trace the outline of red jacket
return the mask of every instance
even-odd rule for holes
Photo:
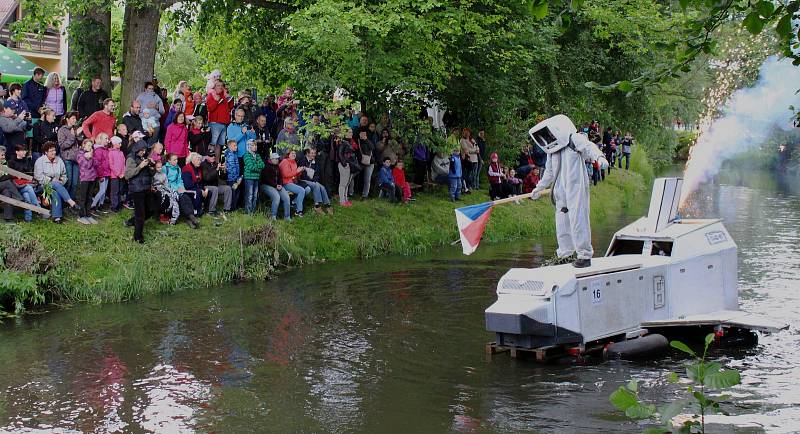
[[[208,123],[220,123],[226,125],[230,123],[230,112],[233,108],[233,100],[227,101],[227,95],[223,95],[221,100],[219,101],[215,98],[215,94],[209,93],[206,98],[206,106],[208,113]]]
[[[392,175],[395,181],[395,184],[401,186],[405,184],[406,183],[405,174],[403,170],[397,167],[395,167],[392,171]]]
[[[100,133],[106,133],[110,139],[114,134],[114,129],[116,125],[116,117],[111,114],[107,114],[102,110],[100,110],[95,112],[83,121],[82,127],[85,137],[93,139]]]
[[[286,158],[280,162],[279,167],[282,178],[283,185],[291,183],[295,183],[296,179],[301,172],[298,170],[298,166],[296,160],[292,160],[288,158]]]
[[[185,157],[189,155],[188,138],[188,129],[184,125],[172,123],[168,126],[164,142],[165,149],[167,153],[171,153],[176,155],[179,157]]]

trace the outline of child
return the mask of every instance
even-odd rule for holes
[[[535,168],[529,172],[529,173],[525,178],[523,182],[523,193],[531,193],[536,186],[540,182],[539,173],[539,168]]]
[[[111,138],[112,149],[108,150],[108,158],[110,173],[110,178],[111,212],[119,212],[121,205],[121,198],[124,185],[125,160],[125,156],[122,150],[123,139],[117,136]]]
[[[168,224],[175,225],[180,214],[178,202],[178,192],[169,188],[166,173],[163,168],[163,163],[159,161],[155,163],[155,173],[153,177],[153,186],[156,192],[160,194],[161,198],[160,204],[166,201],[170,204],[166,210],[172,214]]]
[[[25,144],[18,144],[14,146],[15,157],[8,161],[8,167],[23,173],[32,174],[34,165],[32,158],[27,155]],[[33,181],[23,179],[14,177],[13,182],[17,187],[20,194],[27,203],[35,206],[39,206],[39,202],[35,193]],[[31,211],[26,209],[24,212],[24,222],[32,222],[33,215]],[[2,163],[2,159],[0,156],[0,163]]]
[[[96,173],[96,177],[99,184],[99,188],[98,192],[94,197],[91,204],[91,210],[99,210],[104,204],[108,187],[108,181],[110,177],[110,170],[108,156],[109,136],[105,133],[99,133],[95,139],[93,156]],[[104,214],[108,211],[102,211]]]
[[[516,173],[515,169],[511,168],[508,172],[507,180],[510,190],[510,195],[517,195],[521,194],[522,180],[516,177]]]
[[[397,163],[392,171],[392,175],[394,179],[397,186],[401,188],[403,196],[403,202],[407,203],[412,200],[410,184],[406,180],[404,170],[404,164],[403,160],[397,160]]]
[[[247,141],[247,152],[244,156],[244,168],[243,175],[245,186],[245,212],[249,214],[253,213],[257,204],[259,185],[259,181],[261,172],[264,168],[264,162],[257,153],[257,145],[254,140]],[[297,210],[298,216],[302,216],[302,209]],[[297,207],[301,208],[302,206],[299,202]]]
[[[453,202],[461,200],[460,198],[461,194],[462,176],[461,160],[459,148],[454,148],[449,159],[450,162],[448,175],[449,193],[450,198]]]
[[[156,142],[158,138],[159,122],[159,114],[157,110],[149,108],[142,109],[142,126],[145,131],[148,135],[147,143],[151,146]]]
[[[116,132],[115,136],[121,140],[121,152],[127,156],[129,150],[129,146],[131,139],[131,137],[128,131],[126,124],[122,123],[117,125]]]
[[[381,191],[387,194],[392,203],[400,201],[402,194],[401,188],[396,184],[391,167],[391,157],[384,157],[383,162],[378,174],[378,184]]]
[[[149,158],[154,162],[160,162],[164,163],[162,156],[164,148],[162,142],[156,142],[152,145],[152,149],[150,153]]]
[[[84,224],[97,224],[98,222],[89,215],[89,210],[91,202],[91,192],[94,186],[97,176],[96,165],[96,161],[94,157],[93,143],[91,139],[85,139],[81,145],[81,149],[77,156],[79,167],[79,215],[78,222]]]
[[[500,165],[499,158],[497,153],[492,153],[490,156],[490,162],[488,170],[489,187],[489,193],[490,199],[495,200],[506,197],[503,191],[503,180],[505,176]]]
[[[242,180],[241,171],[237,154],[237,142],[234,140],[228,140],[227,145],[227,149],[225,152],[225,166],[227,174],[227,184],[232,188],[232,210],[236,208],[238,201],[240,191],[239,186]]]

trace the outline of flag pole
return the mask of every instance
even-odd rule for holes
[[[531,195],[530,193],[513,196],[506,198],[496,200],[491,202],[493,205],[497,205],[509,203],[518,201],[524,199],[530,199]],[[551,193],[551,189],[546,189],[541,191],[540,196],[548,195]]]

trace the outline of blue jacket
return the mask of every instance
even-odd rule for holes
[[[394,184],[395,182],[393,177],[391,168],[382,165],[379,171],[378,178],[378,182],[380,186],[387,184]]]
[[[181,170],[178,166],[174,166],[168,163],[163,165],[162,170],[167,177],[167,182],[170,189],[176,192],[184,188]]]
[[[225,162],[227,174],[227,181],[233,182],[237,180],[241,175],[241,170],[239,166],[239,162],[237,154],[229,150],[225,150]]]
[[[449,161],[450,159],[450,166],[448,176],[448,178],[462,178],[462,172],[461,159],[459,155],[455,154],[450,156]]]
[[[35,81],[31,78],[24,83],[22,88],[22,92],[20,97],[22,101],[24,101],[31,113],[32,117],[37,118],[41,117],[38,111],[44,101],[45,88],[42,84]]]
[[[235,140],[237,143],[237,150],[236,154],[238,158],[243,158],[247,150],[247,140],[255,140],[256,137],[255,132],[249,129],[246,133],[242,133],[242,126],[247,126],[233,122],[227,126],[227,140]]]

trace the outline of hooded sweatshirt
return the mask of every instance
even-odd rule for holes
[[[86,157],[86,153],[82,148],[77,156],[79,167],[79,180],[82,182],[89,182],[94,181],[98,178],[97,171],[97,163],[96,154],[90,158]]]
[[[141,105],[142,109],[151,108],[152,103],[154,109],[158,110],[159,116],[163,115],[165,112],[163,101],[154,91],[144,91],[138,95],[136,99]]]
[[[111,172],[109,163],[108,152],[109,149],[107,147],[96,144],[94,146],[94,155],[93,160],[95,160],[95,167],[97,174],[96,173],[97,178],[102,178],[111,176]]]

